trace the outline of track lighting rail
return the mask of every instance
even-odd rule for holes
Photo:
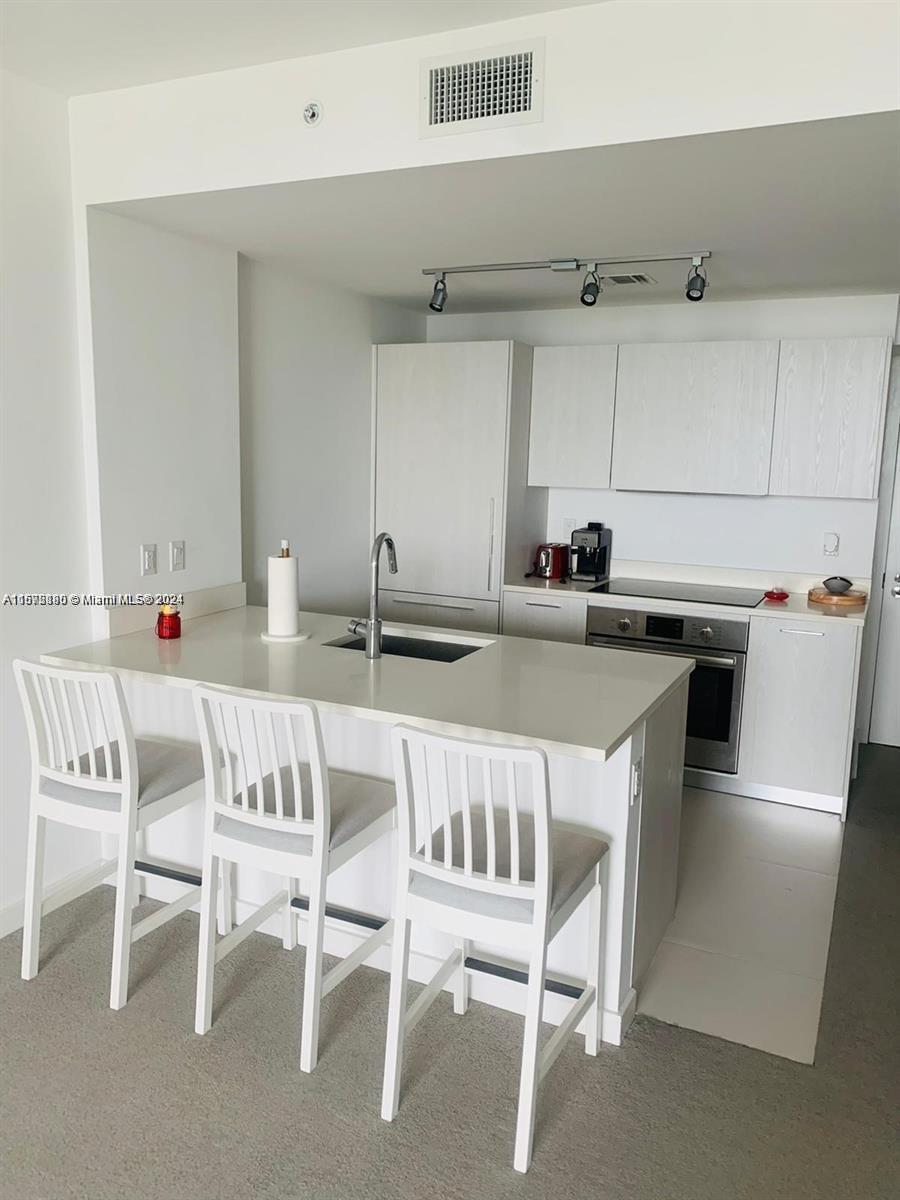
[[[457,274],[543,270],[558,272],[571,272],[586,271],[580,294],[581,303],[592,308],[602,293],[603,272],[606,268],[683,261],[690,264],[685,292],[686,298],[693,301],[702,300],[708,283],[704,261],[712,256],[708,249],[688,252],[606,257],[574,258],[519,262],[475,264],[423,268],[422,275],[437,277],[428,308],[437,313],[442,313],[448,297],[447,276]]]
[[[666,254],[633,255],[625,257],[611,257],[595,256],[584,258],[559,259],[540,261],[482,264],[424,268],[421,273],[425,276],[435,276],[455,274],[531,270],[573,271],[611,266],[636,265],[674,261],[701,262],[712,255],[709,250]]]

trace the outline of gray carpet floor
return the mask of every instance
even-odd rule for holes
[[[816,1066],[808,1067],[639,1016],[622,1048],[605,1048],[596,1060],[583,1055],[580,1039],[571,1040],[541,1088],[533,1168],[526,1177],[513,1173],[511,1163],[521,1019],[474,1003],[465,1017],[454,1017],[448,995],[439,1000],[410,1038],[400,1116],[389,1126],[378,1113],[387,993],[386,976],[363,968],[324,1002],[320,1067],[307,1077],[295,1065],[303,951],[290,956],[265,935],[249,938],[218,971],[215,1026],[203,1039],[192,1032],[197,917],[187,913],[134,947],[130,1004],[118,1014],[107,1009],[113,890],[101,887],[45,921],[40,975],[27,985],[18,978],[19,935],[0,942],[2,1081],[0,1194],[7,1200],[292,1200],[443,1200],[564,1197],[573,1200],[894,1200],[900,1192],[898,1006],[900,983],[900,752],[870,746],[863,754],[845,837]]]

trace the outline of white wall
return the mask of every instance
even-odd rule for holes
[[[104,592],[183,592],[241,580],[237,253],[177,236],[104,211],[90,211],[88,219],[96,433],[99,468],[99,514]],[[158,574],[141,578],[139,546],[149,542],[158,545]],[[169,573],[168,541],[186,541],[186,570]]]
[[[866,579],[870,576],[878,502],[767,497],[713,496],[550,489],[547,538],[568,541],[565,520],[600,520],[612,527],[614,558],[728,567],[818,576],[839,573]],[[626,306],[584,309],[573,295],[573,308],[548,311],[428,316],[429,341],[514,338],[536,345],[863,335],[894,336],[897,323],[897,295],[766,300],[715,303],[714,294],[701,304]],[[839,557],[825,556],[822,550],[824,532],[837,532],[841,539]]]
[[[891,110],[897,106],[896,5],[875,0],[833,0],[829,3],[686,0],[653,3],[611,2],[541,14],[480,27],[76,98],[72,103],[75,192],[83,203],[93,203],[571,148],[615,144]],[[510,129],[422,139],[418,132],[419,60],[436,55],[476,52],[516,38],[546,38],[545,98],[543,121]],[[325,118],[316,129],[303,125],[302,109],[310,99],[321,102]]]
[[[310,282],[284,268],[240,259],[241,428],[244,567],[249,603],[266,603],[266,558],[277,551],[281,538],[288,538],[300,561],[302,607],[313,610],[365,615],[371,511],[370,482],[372,346],[378,342],[424,341],[425,318],[324,284]]]
[[[0,237],[2,241],[0,332],[2,339],[2,431],[0,451],[0,592],[80,592],[88,588],[83,469],[76,369],[73,258],[66,102],[59,96],[4,71],[0,75],[0,151]],[[26,737],[10,663],[14,657],[36,657],[43,651],[89,640],[89,618],[81,607],[19,608],[2,606],[0,612],[2,722],[0,732],[0,936],[20,923],[29,781]],[[98,838],[57,827],[47,837],[46,879],[52,882],[96,857]]]

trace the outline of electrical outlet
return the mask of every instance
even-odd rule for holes
[[[839,555],[840,536],[835,532],[826,532],[823,537],[823,554],[827,556],[836,557]]]
[[[169,568],[171,572],[180,571],[185,569],[185,544],[184,540],[169,541]]]
[[[562,527],[564,534],[569,538],[577,526],[577,518],[564,517],[562,520]]]
[[[155,575],[157,572],[157,544],[142,544],[140,548],[140,572],[141,576]]]

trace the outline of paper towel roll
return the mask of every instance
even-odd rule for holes
[[[270,556],[268,560],[268,635],[275,637],[295,637],[299,631],[299,601],[298,560],[294,557],[284,557]]]

